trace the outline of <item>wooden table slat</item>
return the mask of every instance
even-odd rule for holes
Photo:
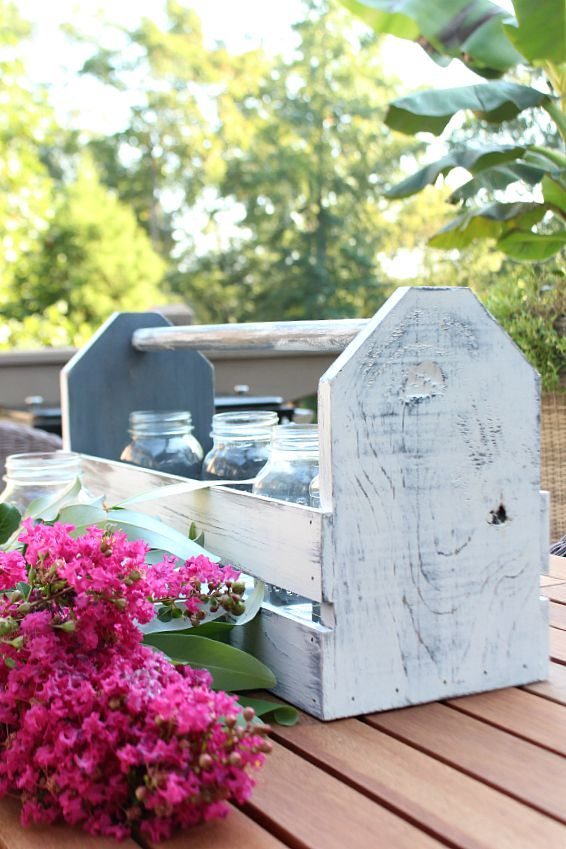
[[[552,627],[562,630],[566,630],[566,605],[550,601],[549,604],[549,622]]]
[[[227,819],[213,821],[176,835],[171,839],[157,844],[150,841],[144,841],[149,849],[286,849],[286,845],[276,838],[239,810],[233,807]]]
[[[358,720],[341,720],[325,727],[302,716],[299,725],[291,729],[279,727],[273,733],[295,751],[379,801],[400,812],[452,845],[467,849],[494,849],[495,841],[498,849],[517,849],[521,845],[534,849],[564,848],[566,844],[566,826],[532,808],[401,741]],[[389,849],[391,843],[377,841],[372,846]],[[402,717],[404,710],[391,713]],[[351,846],[358,846],[356,839]]]
[[[275,743],[273,752],[263,770],[263,776],[245,810],[266,828],[296,849],[343,849],[348,846],[356,849],[438,849],[442,845],[431,836],[355,790],[347,784],[315,766],[284,747]],[[553,827],[546,833],[552,840],[559,837],[561,826],[551,820],[544,820]],[[332,729],[337,723],[326,725],[318,723],[318,727],[329,740],[333,738]],[[288,730],[301,734],[302,725]],[[566,845],[566,828],[564,828],[562,845]],[[544,849],[551,849],[547,842]]]
[[[549,668],[549,680],[523,686],[523,689],[563,705],[566,705],[566,666],[551,661]]]
[[[560,557],[556,555],[549,555],[549,565],[548,574],[549,576],[561,578],[566,581],[566,557]]]
[[[454,708],[523,739],[544,747],[566,757],[566,725],[563,707],[548,700],[538,698],[534,695],[519,688],[508,688],[503,690],[496,691],[450,700],[446,703]]]
[[[562,604],[566,604],[566,583],[559,583],[549,586],[541,587],[540,592],[541,595],[545,596],[551,600]]]
[[[558,663],[566,664],[566,631],[565,631],[552,627],[550,629],[550,655],[551,659]]]
[[[0,800],[0,849],[117,849],[118,845],[122,849],[139,849],[138,845],[131,840],[124,841],[119,844],[113,839],[91,836],[85,833],[62,825],[50,826],[34,826],[27,828],[23,828],[20,823],[20,812],[21,806],[19,800],[7,797]]]
[[[566,809],[564,789],[566,785],[566,760],[532,743],[519,739],[488,724],[442,704],[436,703],[368,716],[366,721],[374,727],[384,731],[430,755],[566,823]]]
[[[552,575],[540,575],[540,587],[547,587],[566,584],[566,580],[560,576]]]

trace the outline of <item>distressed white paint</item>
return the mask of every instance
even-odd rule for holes
[[[133,333],[132,346],[141,351],[169,350],[191,348],[204,353],[211,351],[220,352],[239,352],[251,350],[265,352],[275,351],[296,352],[337,353],[342,351],[368,322],[365,318],[339,320],[247,323],[243,324],[205,325],[140,329]]]
[[[180,532],[187,532],[190,522],[194,521],[198,529],[205,533],[205,547],[257,577],[272,584],[285,585],[288,589],[314,600],[321,599],[321,523],[325,518],[321,513],[302,506],[258,497],[222,486],[133,505],[131,509],[157,516]],[[114,504],[134,495],[185,479],[139,468],[122,463],[83,457],[85,484],[94,494],[105,494],[107,503]]]
[[[323,594],[332,599],[336,623],[334,639],[324,659],[324,718],[389,708],[542,679],[547,671],[546,609],[538,597],[543,519],[539,489],[538,423],[538,383],[534,371],[469,290],[415,289],[399,290],[321,379],[319,394],[321,438],[321,504],[333,513],[333,527],[323,546]]]
[[[182,530],[190,519],[205,530],[207,545],[259,577],[322,601],[323,626],[299,621],[270,607],[238,639],[270,664],[279,678],[278,693],[316,716],[330,719],[540,680],[547,675],[547,606],[539,597],[538,576],[546,567],[548,510],[539,488],[538,379],[533,369],[468,289],[399,289],[321,378],[319,391],[322,513],[225,489],[196,493],[146,508]],[[89,461],[87,481],[117,499],[151,484],[169,483],[172,478],[117,464]]]

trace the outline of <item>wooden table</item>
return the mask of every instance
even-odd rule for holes
[[[550,574],[541,579],[542,593],[550,599],[551,640],[551,674],[548,682],[325,724],[304,715],[295,728],[274,727],[274,748],[250,802],[243,811],[235,810],[227,820],[204,825],[160,845],[166,849],[402,849],[433,849],[440,846],[456,849],[566,849],[566,558],[551,558]],[[0,801],[0,849],[109,849],[118,845],[112,841],[90,837],[63,827],[24,830],[19,825],[17,801]],[[129,849],[153,844],[128,841],[120,845]]]

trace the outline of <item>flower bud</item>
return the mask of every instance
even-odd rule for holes
[[[213,759],[210,754],[205,753],[200,756],[199,761],[199,766],[204,770],[209,770],[213,765]]]
[[[244,708],[243,713],[243,717],[246,722],[250,722],[254,719],[255,715],[255,710],[251,707],[249,706]]]
[[[242,582],[237,582],[233,583],[231,588],[232,592],[237,594],[241,596],[245,591],[246,588],[244,583]]]
[[[242,755],[238,752],[232,752],[228,758],[230,766],[236,767],[240,767],[242,764]]]

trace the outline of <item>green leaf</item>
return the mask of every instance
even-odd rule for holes
[[[435,182],[439,175],[445,175],[457,167],[463,168],[475,174],[494,166],[514,160],[521,156],[525,150],[525,146],[505,145],[480,150],[476,149],[466,149],[458,151],[453,151],[439,160],[424,167],[389,190],[384,193],[388,198],[402,198],[416,193],[426,186]]]
[[[85,504],[74,504],[62,508],[59,512],[58,517],[60,522],[74,525],[75,529],[74,536],[80,535],[87,527],[103,524],[107,518],[107,513],[101,506]]]
[[[525,109],[543,105],[551,100],[550,96],[531,87],[503,81],[495,81],[482,84],[451,89],[429,90],[398,99],[390,104],[385,121],[391,128],[411,135],[423,131],[439,135],[453,116],[461,110],[471,110],[481,119],[495,123],[510,120]]]
[[[342,0],[343,4],[362,19],[378,33],[386,33],[418,42],[435,61],[445,65],[445,57],[461,59],[467,66],[486,77],[496,77],[520,62],[522,58],[503,32],[503,23],[513,21],[512,17],[498,5],[487,0],[397,0]]]
[[[469,211],[457,217],[428,241],[432,247],[448,249],[465,247],[478,238],[491,238],[498,239],[507,231],[520,227],[527,230],[544,216],[546,209],[545,204],[527,203],[518,202],[509,204],[495,203],[481,209]]]
[[[127,535],[129,539],[144,539],[150,547],[160,549],[185,560],[195,556],[204,555],[214,562],[218,562],[220,558],[203,548],[183,534],[168,526],[159,520],[145,514],[118,508],[114,508],[108,511],[107,520],[110,524],[123,530]]]
[[[484,170],[472,179],[466,182],[451,194],[449,200],[454,202],[467,200],[476,195],[480,190],[484,189],[491,192],[504,189],[512,183],[521,181],[529,185],[535,185],[541,182],[545,172],[540,169],[519,161],[513,163]]]
[[[560,64],[566,60],[566,8],[564,0],[514,0],[514,6],[518,24],[504,24],[504,30],[505,34],[517,50],[531,63],[550,62]]]
[[[16,589],[20,591],[22,595],[24,600],[27,601],[31,592],[31,586],[25,582],[21,581],[16,584]]]
[[[214,689],[232,691],[271,688],[276,684],[276,678],[267,666],[252,656],[234,647],[206,637],[189,635],[155,633],[144,636],[144,643],[153,646],[168,656],[173,662],[189,664],[192,668],[205,668],[212,674]]]
[[[23,515],[27,518],[38,519],[48,522],[56,519],[62,506],[66,503],[74,500],[79,494],[82,488],[82,481],[78,476],[67,488],[57,495],[43,496],[31,502]]]
[[[513,230],[498,240],[497,247],[506,254],[514,259],[521,261],[541,261],[549,258],[563,249],[566,244],[566,231],[550,234],[537,234],[529,231]]]
[[[257,717],[284,726],[294,726],[299,721],[299,714],[296,708],[281,702],[257,699],[242,695],[238,695],[238,700],[242,707],[248,706],[253,708]]]
[[[546,203],[552,207],[566,213],[566,189],[562,183],[546,175],[542,181],[543,196]]]
[[[21,515],[19,511],[15,506],[8,503],[0,503],[0,544],[7,542],[20,526],[21,519]]]

